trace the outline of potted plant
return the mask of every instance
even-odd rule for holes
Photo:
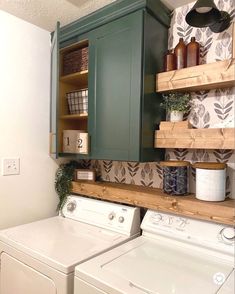
[[[60,164],[60,165],[56,172],[55,183],[55,189],[59,197],[59,203],[57,207],[57,211],[58,210],[62,209],[64,204],[65,204],[67,197],[71,192],[72,179],[73,180],[74,179],[74,175],[75,169],[79,168],[79,163],[75,161],[71,161],[71,162],[64,164]]]
[[[175,92],[174,93],[164,94],[163,97],[163,102],[159,105],[162,105],[160,106],[166,109],[166,110],[170,115],[170,121],[173,122],[182,121],[183,119],[183,114],[188,112],[190,109],[192,105],[191,100],[191,96],[189,93],[185,93]]]

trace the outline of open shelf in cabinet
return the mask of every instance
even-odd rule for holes
[[[193,194],[186,196],[173,196],[163,193],[161,189],[126,184],[122,184],[107,182],[92,182],[81,181],[77,182],[72,182],[72,193],[83,195],[109,201],[128,204],[140,207],[176,214],[183,216],[209,221],[231,225],[235,224],[235,208],[234,210],[235,200],[227,199],[222,202],[209,202],[198,200]]]
[[[60,119],[67,120],[83,120],[88,118],[88,114],[70,114],[66,115],[62,115],[60,118]]]
[[[88,89],[88,70],[84,70],[64,75],[64,66],[63,64],[65,55],[78,50],[89,46],[88,40],[84,40],[71,46],[64,48],[60,50],[60,66],[59,89],[59,98],[58,121],[58,152],[60,157],[64,156],[68,157],[73,155],[76,156],[76,154],[71,154],[63,152],[63,130],[71,130],[84,131],[88,134],[88,113],[86,112],[78,114],[70,114],[67,96],[68,93],[75,92]],[[77,155],[80,156],[80,154]]]
[[[88,70],[86,70],[84,71],[78,72],[63,76],[60,77],[60,81],[66,83],[70,84],[74,84],[77,87],[83,87],[87,85],[88,83]]]
[[[235,86],[235,57],[227,60],[214,62],[214,63],[205,64],[182,69],[165,72],[160,73],[156,75],[156,92],[184,91],[198,91],[208,89],[206,90],[217,88],[231,87]]]
[[[205,128],[207,129],[189,129],[171,130],[161,130],[155,131],[155,148],[181,148],[202,149],[235,149],[235,128],[221,128],[216,129],[210,128],[211,129]]]

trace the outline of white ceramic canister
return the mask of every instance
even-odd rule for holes
[[[208,201],[224,201],[226,193],[226,163],[208,162],[198,162],[193,165],[194,168],[196,168],[196,198],[201,200]]]

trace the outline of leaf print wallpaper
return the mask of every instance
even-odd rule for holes
[[[195,36],[196,41],[200,43],[200,64],[209,63],[228,59],[232,57],[232,35],[233,25],[223,32],[218,34],[214,33],[208,28],[193,28],[187,25],[185,21],[185,16],[195,3],[194,2],[175,10],[172,18],[171,27],[169,31],[169,40],[168,45],[169,49],[174,48],[177,44],[180,37],[183,37],[186,43],[190,42],[190,38]],[[192,93],[192,98],[194,103],[194,107],[188,115],[188,118],[193,126],[197,128],[210,128],[234,126],[234,113],[235,87],[227,89],[216,89],[209,91],[201,91]],[[227,175],[227,196],[235,199],[235,152],[231,150],[195,150],[176,149],[172,150],[167,150],[166,159],[188,160],[192,162],[201,161],[206,161],[223,162],[228,164]],[[234,23],[235,11],[235,2],[232,0],[215,0],[215,3],[219,9],[227,11],[230,15]],[[191,192],[195,192],[195,170],[191,168],[190,187]]]
[[[200,63],[203,64],[231,58],[232,54],[232,25],[225,31],[219,34],[215,34],[208,28],[194,28],[189,26],[185,21],[185,16],[195,2],[193,2],[174,10],[171,25],[169,32],[169,40],[168,45],[169,49],[174,48],[178,42],[179,38],[183,37],[186,43],[190,42],[191,37],[195,36],[201,46],[200,51]],[[234,123],[234,113],[235,87],[227,89],[219,89],[208,91],[199,91],[191,94],[195,105],[193,109],[188,115],[188,118],[194,127],[199,128],[206,128],[225,127],[232,122]],[[107,181],[161,188],[163,183],[161,167],[158,162],[141,163],[135,162],[126,162],[94,160],[82,160],[81,164],[83,168],[93,167],[97,169],[100,177],[103,181]],[[170,149],[166,150],[166,160],[187,160],[191,162],[202,161],[210,161],[228,163],[226,187],[228,197],[235,198],[235,152],[232,150],[203,150],[199,149],[195,150],[178,148],[180,149]],[[235,10],[235,4],[234,0],[214,0],[219,9],[229,12],[234,22]],[[190,174],[190,191],[195,193],[195,169],[192,168]]]

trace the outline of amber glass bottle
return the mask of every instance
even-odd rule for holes
[[[174,50],[168,50],[164,57],[164,71],[168,71],[175,70],[176,68],[176,60],[175,55],[173,51]]]
[[[195,66],[199,64],[199,62],[200,46],[198,42],[197,43],[194,36],[193,38],[192,36],[191,41],[187,46],[187,67]]]
[[[182,37],[181,39],[180,37],[179,42],[176,46],[175,49],[174,53],[175,51],[176,61],[176,69],[180,69],[186,67],[186,46]]]

